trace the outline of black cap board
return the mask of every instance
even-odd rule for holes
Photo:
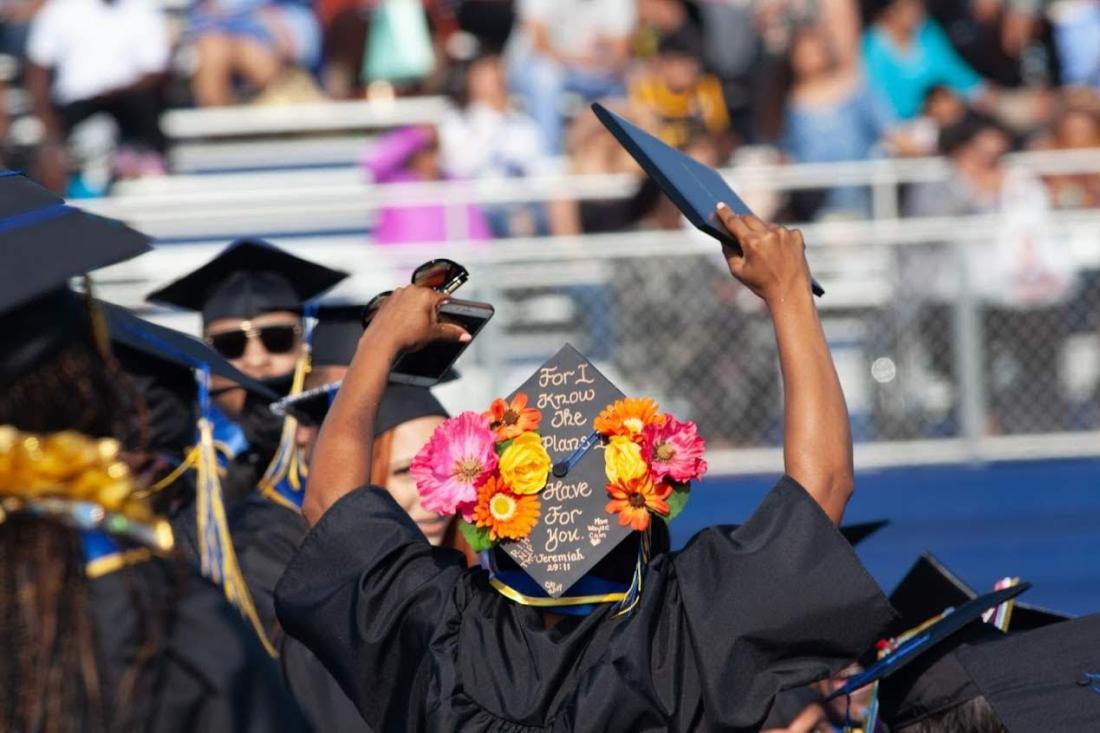
[[[670,146],[597,103],[592,103],[592,110],[601,122],[696,228],[730,247],[739,248],[738,242],[717,219],[717,204],[724,203],[737,215],[749,215],[753,213],[718,172]],[[813,281],[813,292],[819,296],[825,294],[820,285]]]
[[[0,310],[3,314],[39,296],[66,285],[70,278],[135,257],[149,250],[149,237],[117,221],[97,216],[67,205],[62,200],[24,176],[11,171],[0,171]]]
[[[350,364],[363,331],[362,320],[364,304],[321,304],[313,315],[318,319],[311,336],[311,363],[318,366],[346,366]]]
[[[206,324],[220,318],[250,318],[273,311],[301,311],[305,302],[321,294],[345,278],[347,273],[329,268],[291,254],[267,242],[256,239],[242,239],[232,243],[205,265],[147,295],[148,301],[200,312]]]
[[[0,327],[5,335],[3,352],[0,356],[0,385],[7,384],[65,345],[80,340],[93,343],[93,328],[85,298],[67,287],[71,278],[139,255],[151,249],[146,236],[115,221],[92,215],[64,204],[63,200],[15,171],[0,171]]]
[[[563,479],[552,474],[540,495],[542,507],[540,519],[527,538],[517,541],[504,541],[499,546],[550,598],[559,598],[633,532],[629,526],[623,526],[604,510],[608,502],[603,450],[593,449],[584,454]],[[533,375],[508,397],[510,403],[520,392],[527,396],[529,405],[543,411],[539,430],[543,443],[553,463],[563,462],[592,434],[594,421],[603,409],[624,396],[591,362],[570,345],[566,346],[535,371]]]
[[[864,671],[849,678],[844,685],[829,696],[826,700],[853,693],[868,685],[896,674],[923,655],[943,644],[970,623],[980,619],[985,611],[1014,598],[1030,588],[1030,583],[1024,582],[1014,586],[980,596],[965,603],[951,611],[947,615],[918,632],[900,644],[898,648],[873,664]]]
[[[962,648],[956,653],[959,661],[977,688],[990,704],[996,716],[1009,731],[1092,731],[1100,728],[1100,615],[1095,614],[1020,633],[1015,633],[990,643]]]
[[[898,611],[899,619],[894,629],[895,634],[914,627],[937,615],[947,608],[960,606],[977,596],[977,592],[962,580],[933,555],[927,552],[922,554],[895,587],[889,598],[892,606]]]
[[[449,417],[449,413],[428,388],[390,383],[387,386],[380,404],[374,427],[374,436],[379,435],[401,424],[418,418],[432,416]],[[291,415],[306,425],[318,426],[323,422],[342,382],[335,382],[311,389],[298,394],[285,397],[272,404],[272,411],[279,416]],[[457,378],[457,374],[453,372],[444,379],[451,381]]]

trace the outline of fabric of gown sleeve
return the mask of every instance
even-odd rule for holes
[[[285,635],[275,615],[274,594],[277,583],[307,533],[308,525],[298,512],[270,500],[256,491],[237,505],[230,514],[230,529],[240,568],[268,638],[279,648],[279,663],[288,688],[314,730],[347,733],[369,730],[358,711],[326,669],[302,643]]]
[[[106,681],[114,691],[133,669],[139,670],[134,687],[115,711],[120,730],[165,731],[308,731],[305,721],[283,684],[275,661],[266,653],[236,610],[226,602],[220,590],[181,565],[157,559],[98,578],[92,582],[93,605]],[[135,668],[152,635],[156,634],[152,657]]]
[[[751,730],[763,720],[776,694],[831,675],[870,648],[893,621],[895,613],[850,546],[813,498],[795,480],[784,476],[745,524],[734,531],[713,526],[697,535],[672,560],[676,582],[666,601],[680,610],[680,642],[691,646],[698,670],[705,716],[710,725]]]
[[[380,721],[405,720],[407,730],[417,729],[418,706],[409,702],[425,699],[427,687],[432,681],[429,641],[450,608],[452,589],[465,571],[465,558],[457,551],[431,547],[415,524],[386,491],[368,486],[350,493],[330,508],[309,534],[276,588],[276,611],[284,630],[312,650],[345,690],[371,728],[381,731]]]

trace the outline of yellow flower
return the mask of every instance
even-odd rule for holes
[[[648,473],[648,466],[642,456],[641,447],[628,437],[622,436],[613,436],[604,451],[606,476],[611,483],[623,483],[640,478]]]
[[[515,438],[502,454],[499,461],[499,470],[502,480],[514,493],[523,495],[536,494],[545,486],[551,466],[551,459],[542,444],[539,436],[532,432],[526,432]]]

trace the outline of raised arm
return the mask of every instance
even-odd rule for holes
[[[435,340],[468,341],[471,336],[459,326],[438,322],[437,310],[447,297],[425,288],[410,286],[396,290],[386,300],[362,336],[347,374],[321,429],[310,467],[310,477],[302,508],[303,513],[310,525],[316,524],[327,510],[343,496],[369,482],[375,419],[392,364],[401,352],[417,349]]]
[[[811,281],[801,234],[774,224],[768,224],[753,216],[737,216],[727,207],[719,206],[719,218],[741,245],[741,253],[726,246],[725,251],[731,273],[764,300],[773,321],[782,373],[785,399],[784,459],[786,473],[803,486],[835,523],[839,523],[853,487],[852,443],[846,404],[811,292]]]

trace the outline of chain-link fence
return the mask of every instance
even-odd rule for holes
[[[1076,268],[1070,285],[1055,297],[1032,304],[979,296],[972,286],[947,297],[925,282],[906,277],[910,256],[943,257],[964,262],[966,250],[982,247],[979,242],[951,245],[882,247],[888,256],[881,271],[845,285],[835,272],[822,280],[844,289],[864,289],[868,297],[831,304],[829,293],[820,302],[823,322],[846,393],[857,441],[898,441],[1100,430],[1100,271]],[[712,446],[726,448],[775,446],[781,443],[782,412],[781,384],[770,320],[757,299],[733,280],[717,254],[678,253],[671,247],[661,255],[627,256],[546,264],[517,262],[483,266],[495,283],[492,294],[475,285],[462,295],[494,299],[498,320],[483,337],[492,347],[477,349],[464,369],[492,368],[494,392],[508,392],[520,375],[568,341],[599,363],[626,393],[653,395],[671,409],[696,421]],[[558,273],[544,285],[529,273],[540,268]],[[867,254],[855,248],[846,255],[858,258]]]
[[[867,163],[735,171],[745,188],[806,189],[830,181],[871,184],[876,214],[869,220],[805,225],[803,229],[814,274],[828,291],[818,304],[848,402],[862,465],[1027,456],[1100,455],[1100,210],[1048,211],[1042,218],[1016,216],[1018,212],[900,219],[903,186],[944,180],[949,172],[941,160],[918,164]],[[537,365],[568,341],[588,355],[628,394],[651,395],[672,411],[698,422],[714,453],[731,455],[729,467],[774,467],[782,429],[781,384],[770,322],[759,301],[731,278],[713,240],[691,231],[633,231],[571,238],[514,239],[480,243],[371,247],[361,235],[274,237],[273,241],[301,255],[351,271],[354,277],[335,295],[362,301],[407,279],[412,267],[432,257],[449,256],[469,266],[472,278],[458,296],[494,303],[498,314],[459,365],[464,379],[439,391],[453,409],[477,409],[521,383]],[[166,246],[105,276],[105,296],[131,306],[168,275],[191,269],[224,245],[205,236],[203,244]],[[168,236],[207,221],[181,204],[158,220],[160,201],[135,198],[103,204]],[[432,195],[453,192],[458,206],[477,196],[525,198],[525,190],[477,190],[436,184],[406,191],[409,205]],[[297,217],[289,192],[270,202],[254,190],[252,204],[226,208],[244,226],[269,222],[251,206],[280,206]],[[1060,155],[1026,159],[1051,171],[1077,171],[1093,163]],[[334,207],[354,207],[353,194],[317,190]],[[577,186],[622,186],[584,179]],[[392,204],[402,197],[371,189]],[[745,462],[753,450],[762,459]]]

